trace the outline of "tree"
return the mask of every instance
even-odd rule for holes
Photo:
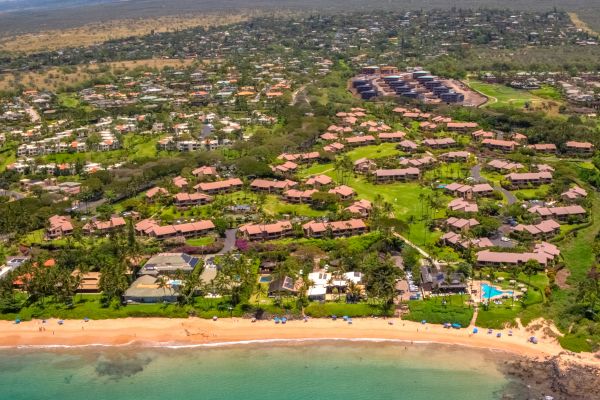
[[[124,292],[129,287],[129,283],[126,274],[127,269],[125,264],[122,260],[122,262],[106,265],[101,268],[101,273],[99,285],[103,295],[103,301],[107,304],[116,299],[120,299]]]
[[[386,312],[393,306],[396,293],[396,280],[402,277],[402,271],[398,269],[389,257],[382,259],[375,253],[366,257],[363,262],[365,267],[364,278],[366,291],[370,298],[378,299]]]
[[[528,285],[530,285],[531,279],[532,276],[536,274],[541,269],[541,265],[538,261],[534,259],[529,259],[523,266],[523,272],[528,278]]]
[[[579,283],[577,296],[577,300],[583,303],[587,306],[586,315],[591,319],[596,319],[596,307],[597,303],[600,298],[600,271],[597,266],[594,265],[586,274],[586,278]]]

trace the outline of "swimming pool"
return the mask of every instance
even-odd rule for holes
[[[484,283],[484,284],[481,285],[483,296],[483,298],[488,299],[503,295],[506,294],[511,295],[514,293],[511,291],[504,291],[500,290],[493,286]]]
[[[272,278],[271,276],[261,276],[259,280],[260,283],[267,283],[271,282]]]

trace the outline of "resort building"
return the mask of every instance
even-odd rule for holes
[[[212,202],[213,198],[210,196],[203,193],[194,193],[188,194],[190,193],[181,192],[183,193],[177,193],[173,198],[175,206],[179,208],[187,208],[193,206],[204,205]]]
[[[297,185],[297,182],[290,180],[284,180],[282,181],[274,180],[256,179],[251,182],[250,186],[251,190],[258,192],[275,193],[280,193],[292,187]]]
[[[282,237],[290,235],[293,231],[292,223],[289,221],[279,221],[279,222],[267,224],[247,224],[239,227],[239,231],[242,237],[247,240],[265,240],[278,239]]]
[[[526,234],[530,235],[535,238],[540,238],[544,239],[552,236],[560,232],[560,224],[552,219],[543,220],[537,224],[533,225],[520,224],[514,227],[513,230],[516,233],[521,234]]]
[[[215,194],[231,192],[236,191],[241,189],[244,183],[238,178],[232,178],[230,179],[212,182],[202,182],[193,187],[194,189],[211,194]]]
[[[419,179],[421,173],[419,169],[414,167],[402,169],[379,169],[374,172],[375,181],[378,183],[385,183],[397,181],[403,181],[414,180]]]
[[[362,219],[352,219],[347,221],[325,222],[320,222],[312,221],[307,223],[302,226],[305,236],[315,238],[327,236],[336,237],[358,235],[367,232],[368,228]]]
[[[512,173],[505,176],[505,177],[509,182],[512,186],[524,186],[533,185],[537,186],[543,184],[548,184],[552,182],[552,173],[548,172],[531,172],[527,173]]]
[[[554,218],[562,222],[566,221],[570,218],[580,219],[584,218],[586,214],[586,210],[582,206],[578,205],[568,205],[570,206],[554,207],[550,207],[534,206],[528,209],[529,212],[537,214],[544,219]]]

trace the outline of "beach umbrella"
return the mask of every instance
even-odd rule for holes
[[[337,316],[336,315],[332,315],[332,320],[335,320],[333,321],[337,320]]]
[[[84,317],[84,322],[88,322],[89,320],[89,318],[88,317]]]
[[[447,322],[448,323],[444,323],[443,326],[445,328],[450,328],[451,326],[451,324]]]
[[[425,325],[423,324],[426,324],[427,321],[426,320],[422,320],[421,323],[421,324]]]
[[[282,317],[281,319],[281,323],[284,324],[287,322],[287,318],[286,317]]]
[[[478,332],[478,328],[476,327],[474,327],[472,332],[474,333],[472,334],[477,334]]]
[[[214,316],[212,317],[213,321],[217,321],[218,317],[216,316]]]
[[[274,320],[275,324],[279,324],[280,323],[280,319],[277,317],[275,317]]]
[[[59,320],[58,323],[59,325],[63,325],[64,324],[64,320]]]
[[[347,321],[349,317],[346,315],[345,315],[342,317],[344,321]]]
[[[351,318],[348,318],[347,321],[348,324],[352,324],[353,323]]]
[[[500,333],[502,332],[498,332],[496,336],[498,338],[500,338],[502,334]]]
[[[511,330],[508,331],[508,336],[513,336],[513,331]]]
[[[452,328],[457,329],[463,328],[462,327],[462,325],[458,323],[453,323],[452,326]]]
[[[21,320],[18,318],[16,319],[15,320],[15,324],[20,324]]]

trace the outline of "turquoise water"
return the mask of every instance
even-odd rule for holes
[[[491,352],[471,350],[467,348],[409,344],[331,342],[314,342],[302,344],[282,345],[265,344],[218,348],[156,349],[126,347],[104,350],[89,348],[82,350],[0,350],[0,398],[13,400],[58,399],[63,400],[130,399],[276,400],[322,399],[333,400],[392,399],[425,400],[442,398],[446,400],[473,400],[498,399],[511,385],[499,369]]]
[[[484,283],[483,285],[482,283],[482,290],[483,296],[485,299],[489,299],[493,297],[501,295],[506,294],[512,295],[513,291],[503,291],[499,290],[495,287]]]

